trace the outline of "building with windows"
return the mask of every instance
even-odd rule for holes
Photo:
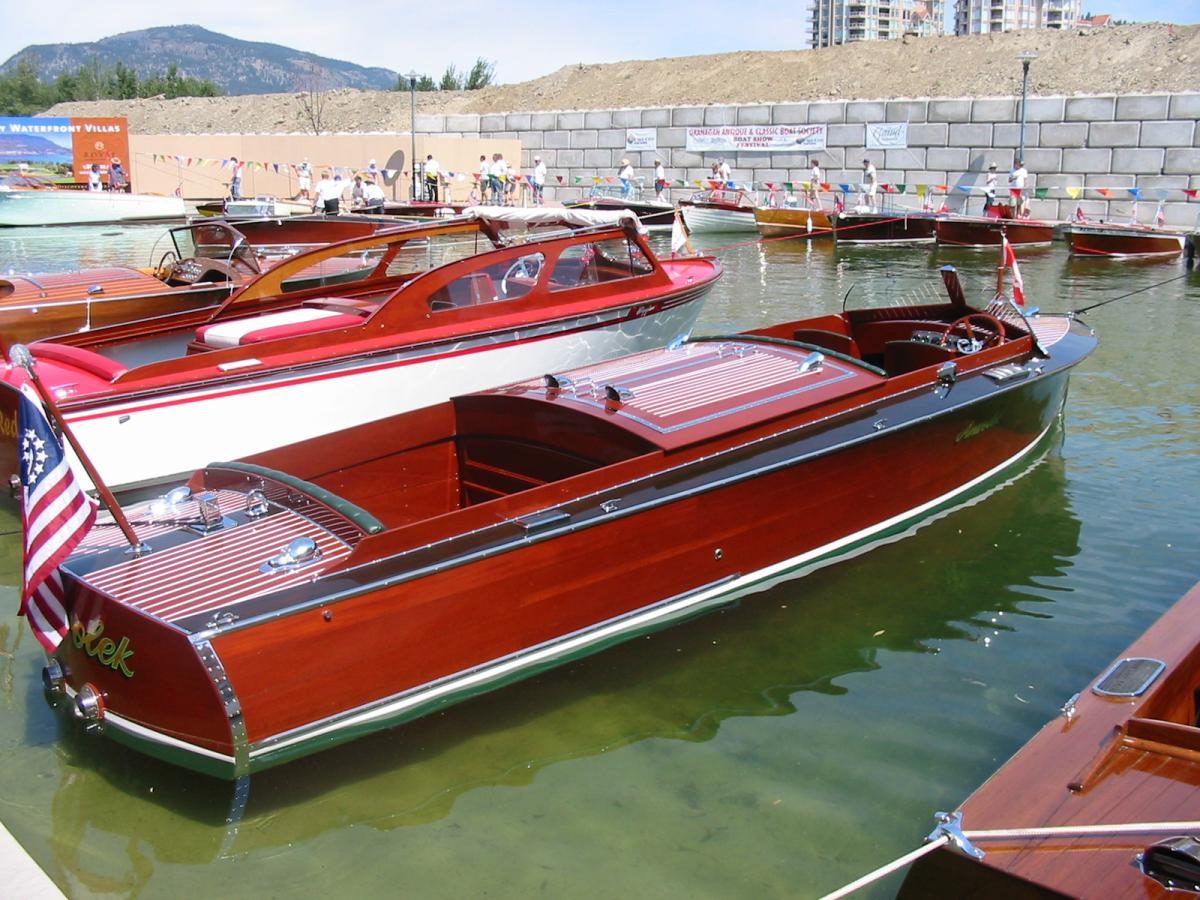
[[[906,34],[925,36],[942,34],[944,30],[944,0],[814,0],[811,12],[810,44],[814,49],[857,41],[898,39]]]
[[[956,0],[954,34],[959,35],[999,32],[1033,28],[1051,28],[1058,29],[1076,27],[1081,17],[1081,0]]]

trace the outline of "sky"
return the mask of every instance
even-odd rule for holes
[[[791,50],[806,47],[809,0],[792,7],[764,0],[719,3],[714,0],[650,4],[637,0],[610,0],[603,2],[506,0],[503,4],[442,0],[417,4],[359,0],[344,8],[321,0],[247,3],[243,0],[208,0],[196,4],[156,3],[115,0],[93,7],[94,14],[31,15],[28,0],[0,0],[0,63],[30,44],[89,41],[113,34],[161,25],[194,24],[241,39],[270,42],[360,64],[405,72],[413,69],[438,79],[449,63],[465,72],[479,56],[494,62],[497,83],[519,82],[545,75],[567,65],[751,50]],[[1193,24],[1200,21],[1200,0],[1084,0],[1085,12],[1113,14],[1116,18]],[[947,16],[953,18],[953,0],[946,0]]]

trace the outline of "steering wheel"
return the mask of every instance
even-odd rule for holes
[[[174,269],[174,264],[179,261],[179,255],[173,248],[163,253],[155,272],[155,277],[163,281],[167,281]]]
[[[501,295],[508,295],[508,281],[510,277],[519,277],[531,280],[536,280],[540,272],[541,264],[541,258],[537,255],[521,256],[511,265],[502,278],[500,286]]]
[[[976,339],[975,330],[972,326],[971,321],[976,320],[986,323],[990,331],[981,341],[983,346],[998,345],[1005,343],[1007,339],[1004,334],[1003,326],[1000,321],[990,314],[981,312],[974,312],[963,316],[951,323],[946,329],[940,342],[940,346],[946,346],[950,341],[951,334],[960,326],[966,330],[966,339],[973,343]]]

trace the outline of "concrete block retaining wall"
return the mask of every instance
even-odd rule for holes
[[[951,185],[950,206],[961,209],[966,196],[956,187],[982,185],[989,162],[998,164],[1002,189],[1020,142],[1019,97],[867,100],[474,115],[420,116],[417,130],[429,135],[518,139],[522,146],[521,171],[528,173],[535,153],[548,165],[547,199],[562,201],[578,200],[589,192],[594,176],[614,175],[622,158],[628,157],[649,186],[655,157],[663,159],[669,179],[703,180],[718,157],[727,156],[736,182],[803,181],[808,178],[810,157],[818,157],[828,182],[858,184],[863,157],[873,159],[881,182],[908,184],[907,204],[918,205],[912,192],[916,183]],[[1069,219],[1079,202],[1065,195],[1065,188],[1088,187],[1082,198],[1087,214],[1118,218],[1128,216],[1133,202],[1127,188],[1142,189],[1139,218],[1149,222],[1157,206],[1156,190],[1169,191],[1164,210],[1168,225],[1196,225],[1200,202],[1188,203],[1181,189],[1200,189],[1200,93],[1180,94],[1029,98],[1026,110],[1025,157],[1032,187],[1050,187],[1048,199],[1031,201],[1034,216]],[[706,125],[809,124],[827,123],[827,149],[818,152],[696,153],[686,150],[686,127]],[[866,124],[908,121],[908,148],[900,150],[864,151]],[[625,128],[655,128],[658,152],[625,151]],[[982,204],[977,192],[968,203],[973,212]],[[671,196],[682,197],[695,188],[674,188]],[[1107,199],[1093,189],[1112,189]]]

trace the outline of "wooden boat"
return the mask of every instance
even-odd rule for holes
[[[955,247],[986,248],[1000,246],[1002,235],[1006,236],[1010,245],[1017,247],[1050,246],[1054,238],[1055,222],[1011,216],[1010,207],[1001,205],[991,208],[1000,212],[978,216],[950,213],[937,215],[935,222],[935,235],[938,244]]]
[[[862,208],[833,213],[831,217],[836,241],[840,244],[913,244],[934,242],[936,217],[933,213],[902,209],[874,211]]]
[[[627,210],[639,218],[644,226],[650,228],[669,228],[674,224],[675,206],[668,202],[643,199],[639,188],[633,196],[626,197],[620,186],[597,186],[586,199],[565,204],[569,208],[609,211]]]
[[[814,210],[797,207],[760,207],[755,208],[754,213],[757,230],[762,237],[824,237],[833,235],[833,225],[829,212],[821,209]]]
[[[754,213],[756,203],[745,191],[728,189],[716,189],[697,192],[687,199],[680,201],[681,214],[690,233],[714,232],[753,232],[757,230]]]
[[[465,211],[471,204],[463,202],[403,201],[385,201],[384,215],[417,219],[432,219],[454,215],[458,215]]]
[[[1087,257],[1168,257],[1182,254],[1184,246],[1184,234],[1139,224],[1097,223],[1070,223],[1062,229],[1070,254]]]
[[[31,226],[184,220],[186,212],[182,198],[160,195],[123,193],[119,192],[47,189],[31,190],[13,189],[0,184],[0,226]]]
[[[100,524],[64,565],[71,631],[47,669],[47,684],[93,728],[154,755],[213,774],[237,777],[403,721],[726,602],[788,571],[827,564],[890,537],[1005,474],[1039,444],[1065,403],[1069,370],[1096,345],[1091,333],[1064,317],[1024,318],[1001,300],[984,312],[967,306],[954,269],[946,268],[946,303],[844,312],[719,338],[704,338],[475,394],[200,471],[185,489],[127,510],[150,552],[134,557]]]
[[[294,251],[359,237],[365,237],[386,229],[392,229],[411,224],[402,220],[377,215],[349,214],[334,216],[319,214],[308,214],[283,217],[247,219],[230,222],[251,246],[276,252],[289,250]]]
[[[1200,818],[1200,722],[1196,705],[1200,692],[1200,585],[1195,586],[1082,692],[1065,705],[1063,715],[1048,724],[960,806],[961,827],[982,859],[944,847],[916,862],[905,881],[901,896],[1044,897],[1166,897],[1200,890],[1200,845],[1195,824]],[[974,831],[1011,830],[1016,836],[971,836]],[[1033,836],[1019,834],[1033,828],[1059,829],[1061,833]],[[1182,819],[1193,824],[1189,829],[1170,825]]]
[[[224,201],[224,208],[222,214],[227,219],[277,217],[312,214],[312,201],[292,200],[265,195],[260,195],[251,198],[231,199]]]
[[[301,249],[249,240],[244,232],[220,220],[206,220],[201,223],[170,229],[152,252],[149,268],[116,266],[52,274],[7,275],[0,278],[0,347],[6,349],[14,343],[42,340],[149,319],[161,324],[175,314],[212,313],[237,289]],[[375,266],[362,256],[325,258],[288,277],[281,285],[282,292],[331,287],[367,276]],[[255,235],[278,237],[263,230]]]
[[[232,458],[339,430],[538,371],[563,368],[660,345],[688,333],[722,267],[712,257],[657,261],[633,217],[575,211],[477,208],[460,218],[399,228],[297,254],[236,291],[213,312],[88,331],[29,346],[43,380],[58,396],[67,421],[86,444],[101,476],[112,488],[125,488],[193,469],[213,459]],[[326,287],[283,292],[286,280],[328,259],[365,254],[375,263],[367,277],[331,292]],[[554,236],[517,244],[500,235],[520,225],[550,226],[579,225],[577,233],[559,227]],[[0,440],[1,460],[16,468],[12,436]],[[15,382],[24,376],[12,369],[0,375]]]

